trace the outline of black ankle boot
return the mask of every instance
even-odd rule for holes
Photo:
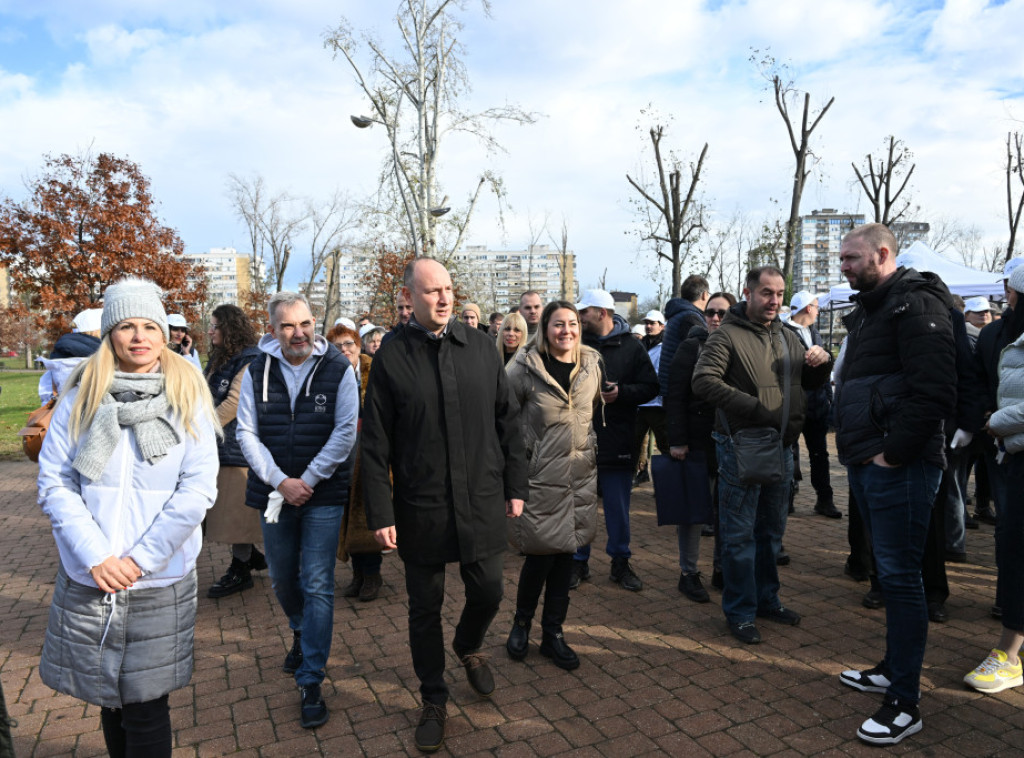
[[[516,610],[513,625],[507,640],[506,649],[510,658],[517,661],[521,661],[526,657],[528,650],[529,634],[533,614],[522,610]]]
[[[562,597],[545,597],[541,624],[543,631],[542,642],[540,646],[540,653],[546,657],[551,658],[555,665],[566,670],[573,670],[581,664],[575,652],[565,643],[562,626],[566,618],[569,604],[569,596]]]
[[[580,661],[577,655],[565,641],[561,630],[554,633],[544,632],[539,652],[546,657],[551,658],[555,665],[565,670],[573,670],[579,667]]]

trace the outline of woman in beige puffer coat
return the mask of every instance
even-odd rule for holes
[[[567,301],[555,301],[545,306],[535,339],[508,367],[510,383],[520,405],[523,436],[529,462],[529,496],[521,518],[510,521],[510,538],[514,546],[526,555],[519,582],[515,620],[506,647],[511,659],[523,660],[527,654],[529,631],[542,589],[546,592],[541,622],[543,634],[540,652],[566,671],[578,667],[579,659],[564,640],[562,628],[567,612],[573,553],[595,537],[597,519],[596,437],[592,421],[600,402],[600,354],[580,343],[580,327],[577,309]]]

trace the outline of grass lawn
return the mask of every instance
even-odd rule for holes
[[[29,413],[40,406],[37,389],[41,372],[19,371],[6,371],[0,371],[0,459],[17,459],[26,460],[22,451],[21,439],[17,433],[24,425]]]

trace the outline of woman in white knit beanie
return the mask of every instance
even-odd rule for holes
[[[158,758],[172,755],[168,693],[187,684],[191,677],[196,600],[195,561],[201,546],[200,522],[216,496],[218,426],[208,391],[200,374],[183,358],[167,349],[168,327],[159,287],[147,280],[127,277],[106,289],[101,324],[102,343],[97,352],[78,367],[65,385],[40,454],[39,501],[51,521],[60,559],[40,667],[41,678],[49,687],[100,706],[102,728],[110,755]]]

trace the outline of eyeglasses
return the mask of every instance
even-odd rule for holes
[[[711,317],[716,317],[716,316],[720,319],[724,319],[724,318],[728,312],[726,309],[709,309],[704,310],[705,315],[710,318]]]
[[[350,349],[355,347],[356,343],[352,340],[349,340],[335,343],[336,346],[342,349]]]

